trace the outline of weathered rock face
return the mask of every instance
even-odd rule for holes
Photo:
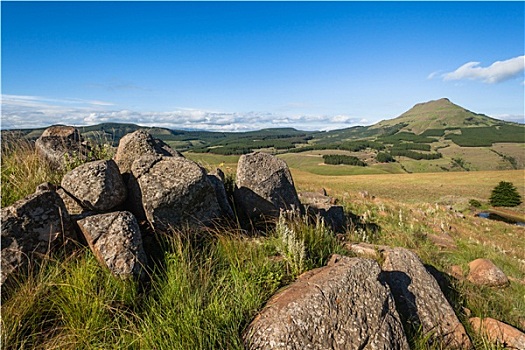
[[[129,181],[130,202],[141,203],[141,207],[134,207],[133,211],[138,218],[145,217],[156,230],[166,230],[169,226],[176,227],[187,224],[200,225],[206,225],[214,219],[219,217],[221,212],[214,189],[203,169],[195,163],[182,157],[172,157],[145,155],[136,160],[133,164]]]
[[[301,208],[300,203],[289,168],[284,161],[267,153],[256,152],[239,157],[238,168],[237,167],[235,198],[236,203],[243,212],[247,215],[249,219],[256,219],[262,216],[278,217],[280,209]]]
[[[208,174],[208,179],[212,185],[215,191],[216,196],[220,207],[222,216],[230,218],[234,218],[234,213],[232,209],[228,200],[228,196],[225,189],[224,182],[224,173],[219,169],[217,169],[216,173],[212,174]]]
[[[429,334],[430,338],[447,348],[470,349],[472,345],[464,328],[458,319],[450,305],[441,291],[437,282],[425,268],[416,254],[406,249],[401,248],[383,249],[382,254],[384,259],[382,279],[390,286],[396,302],[397,309],[403,318],[417,329],[421,327],[424,334]]]
[[[503,287],[508,285],[509,281],[506,275],[496,266],[488,259],[477,259],[469,263],[469,267],[470,269],[467,278],[471,283],[479,285],[483,285],[493,287]]]
[[[407,341],[389,289],[378,281],[380,269],[375,261],[367,259],[342,257],[335,255],[326,267],[310,271],[300,276],[297,281],[273,297],[262,312],[253,320],[244,335],[244,341],[247,349],[405,349],[409,349]]]
[[[183,157],[180,153],[174,150],[161,140],[155,139],[145,130],[138,130],[129,134],[128,134],[121,138],[118,148],[114,157],[114,159],[122,173],[130,173],[133,162],[140,157],[144,155],[162,155],[166,156]]]
[[[469,318],[469,321],[472,326],[473,330],[487,337],[490,342],[509,349],[525,349],[525,333],[524,333],[513,327],[497,320],[490,318],[485,318],[482,320],[478,317]]]
[[[76,159],[86,160],[89,152],[89,148],[82,144],[82,139],[80,133],[76,128],[69,126],[54,126],[45,130],[41,136],[36,140],[35,145],[37,152],[55,168],[64,168],[70,162]]]
[[[107,211],[120,205],[126,199],[127,191],[116,163],[112,160],[100,160],[86,163],[74,169],[65,175],[61,183],[62,188],[70,195],[77,200],[80,205],[87,210],[91,210],[101,212]]]
[[[68,213],[72,216],[81,214],[90,211],[80,205],[78,199],[76,199],[65,191],[63,188],[58,188],[56,193],[60,196],[63,201]]]
[[[62,201],[50,184],[43,184],[38,187],[36,192],[10,206],[1,209],[1,283],[2,285],[15,270],[24,269],[32,261],[50,253],[70,238],[75,238],[74,232],[71,227],[70,218]]]
[[[124,211],[94,215],[77,221],[78,225],[85,237],[91,249],[95,254],[100,263],[108,268],[114,275],[124,278],[131,278],[139,279],[144,277],[144,269],[147,263],[147,259],[143,247],[141,233],[137,222],[135,218],[130,212]]]

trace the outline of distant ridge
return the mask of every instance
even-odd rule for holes
[[[491,126],[501,124],[506,122],[489,117],[483,114],[475,113],[453,103],[447,98],[440,99],[418,104],[396,118],[382,121],[372,126],[371,129],[375,129],[394,126],[400,124],[407,124],[400,130],[420,134],[429,129],[442,129]]]

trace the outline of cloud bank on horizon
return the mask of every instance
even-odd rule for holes
[[[118,110],[108,109],[114,105],[110,102],[98,101],[87,101],[75,99],[59,100],[36,96],[2,95],[2,129],[17,129],[46,127],[57,123],[79,126],[84,126],[110,122],[119,123],[130,123],[145,126],[165,127],[171,129],[218,131],[248,131],[266,128],[291,127],[302,130],[330,130],[370,124],[367,119],[341,115],[286,115],[274,113],[256,112],[239,113],[235,112],[221,112],[191,109],[180,109],[163,112],[142,112],[127,110]]]
[[[180,109],[163,112],[142,112],[123,109],[119,110],[109,109],[115,105],[110,102],[73,99],[60,100],[36,96],[2,95],[2,116],[1,129],[17,129],[46,127],[56,124],[62,124],[78,126],[86,126],[112,122],[117,123],[129,123],[152,127],[162,127],[170,129],[233,132],[249,131],[267,128],[292,127],[301,130],[315,131],[313,130],[325,131],[374,124],[370,120],[346,115],[290,115],[262,112],[246,112],[248,113],[210,111],[193,109]],[[504,114],[492,116],[498,119],[525,124],[525,115]]]

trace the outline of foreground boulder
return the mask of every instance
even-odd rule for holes
[[[249,326],[244,335],[246,349],[408,349],[408,344],[389,289],[377,280],[381,270],[375,261],[361,258],[351,258],[334,255],[326,267],[313,270],[301,275],[297,281],[273,297],[262,311]]]
[[[127,195],[126,187],[123,181],[116,163],[112,160],[100,160],[83,164],[72,170],[64,176],[60,185],[83,209],[101,212],[107,211],[116,207],[123,203]]]
[[[220,216],[221,210],[213,187],[209,180],[205,171],[194,162],[182,157],[172,157],[145,155],[136,160],[133,164],[129,181],[130,202],[135,204],[132,209],[135,215],[140,219],[145,217],[154,228],[165,232],[169,227],[178,228],[190,224],[194,226],[206,225]]]
[[[383,265],[383,278],[390,287],[395,298],[397,309],[405,321],[416,329],[421,329],[424,335],[446,348],[468,349],[473,347],[463,326],[460,322],[440,289],[436,280],[426,269],[416,254],[403,248],[382,249]]]
[[[64,244],[67,240],[75,237],[67,210],[52,185],[48,184],[42,184],[37,188],[36,192],[10,206],[1,209],[1,281],[2,287],[10,275],[16,271],[25,269],[32,262],[52,253],[57,248]]]
[[[146,131],[141,129],[123,136],[120,140],[118,148],[114,157],[114,159],[118,166],[122,174],[130,173],[133,162],[140,157],[144,155],[157,155],[183,157],[181,154],[162,141],[154,138]]]
[[[140,279],[144,277],[144,269],[147,263],[147,259],[143,247],[141,233],[137,222],[135,218],[130,212],[124,211],[94,215],[77,221],[78,225],[90,247],[101,264],[106,267],[116,276],[124,278],[130,278]]]
[[[40,137],[36,140],[35,145],[36,151],[55,168],[60,169],[64,169],[70,164],[77,160],[82,161],[88,160],[89,148],[82,143],[82,139],[78,129],[71,126],[54,126],[45,130]]]
[[[505,287],[510,283],[509,280],[503,271],[500,270],[491,260],[487,259],[477,259],[469,263],[469,273],[467,279],[472,283],[478,285],[483,285],[493,287]]]
[[[298,209],[301,207],[291,174],[286,163],[282,160],[270,154],[259,152],[243,155],[239,159],[236,178],[236,187],[234,195],[236,203],[242,211],[250,220],[257,219],[262,216],[278,217],[281,209],[288,210],[293,208]]]
[[[500,346],[510,349],[525,349],[525,333],[524,333],[513,327],[497,320],[490,318],[484,318],[483,320],[478,317],[474,317],[469,319],[471,325],[473,330],[488,338],[489,341]]]

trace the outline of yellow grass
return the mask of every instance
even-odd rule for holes
[[[361,191],[368,191],[371,195],[411,203],[421,202],[432,203],[438,201],[444,197],[451,196],[466,199],[476,199],[487,202],[493,188],[501,181],[506,181],[514,183],[521,195],[525,198],[525,170],[461,172],[424,173],[412,174],[386,174],[342,176],[321,176],[296,169],[291,169],[294,180],[299,190],[313,190],[323,187],[331,194],[340,197]],[[523,203],[520,208],[523,212]]]

